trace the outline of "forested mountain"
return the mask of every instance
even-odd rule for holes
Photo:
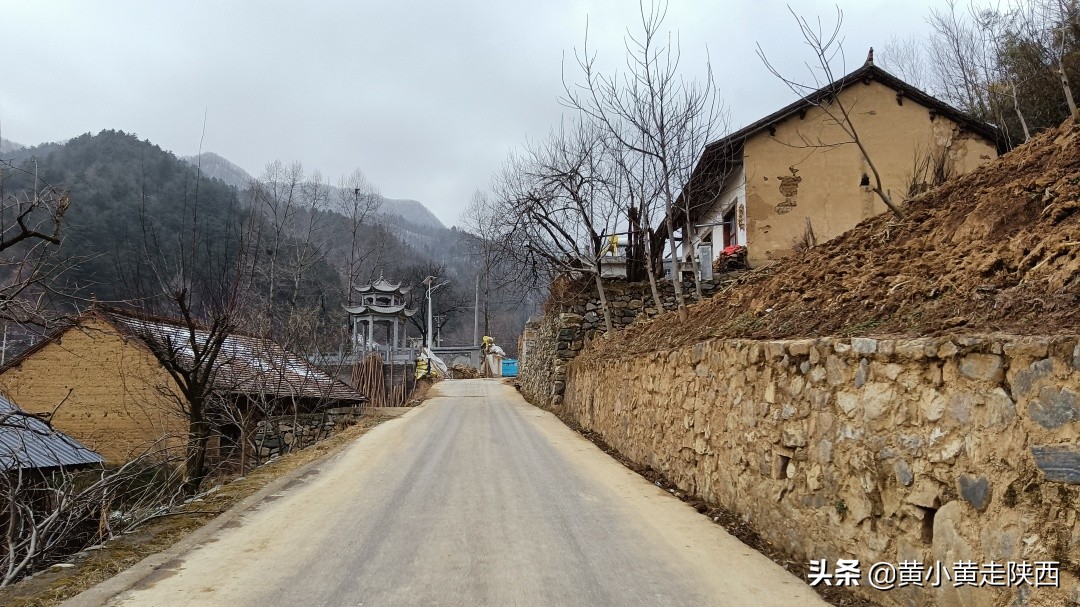
[[[6,153],[21,149],[25,147],[23,145],[6,139],[0,138],[0,154]]]
[[[240,190],[247,189],[253,178],[242,168],[228,160],[212,152],[204,152],[198,155],[181,157],[184,161],[200,169],[204,175],[220,180]]]
[[[329,193],[310,183],[300,184],[298,197],[287,204],[263,192],[257,197],[246,186],[253,182],[240,168],[217,155],[203,154],[201,179],[195,166],[156,145],[120,131],[105,130],[96,135],[84,134],[61,144],[52,143],[6,152],[0,158],[26,170],[5,172],[3,186],[6,192],[29,188],[35,170],[42,182],[65,188],[70,199],[57,266],[63,269],[53,285],[73,303],[93,298],[105,302],[142,302],[169,289],[174,279],[205,271],[207,282],[232,280],[209,269],[226,267],[246,251],[252,256],[250,293],[244,300],[253,322],[268,318],[278,332],[293,317],[311,318],[320,334],[343,340],[347,317],[340,306],[348,302],[348,287],[380,276],[413,284],[413,306],[426,306],[421,280],[431,274],[451,282],[435,293],[433,308],[445,342],[466,344],[472,340],[474,287],[479,269],[472,252],[472,237],[444,226],[419,202],[382,199],[378,213],[355,225],[333,201],[342,193],[334,187]],[[489,330],[499,329],[498,341],[510,347],[530,310],[517,304],[492,302],[481,306]],[[423,333],[424,314],[416,314],[412,336]]]
[[[441,229],[445,230],[446,226],[425,206],[419,201],[408,199],[391,199],[379,195],[381,213],[387,216],[388,221],[401,224],[406,229],[419,230]],[[213,152],[205,152],[200,155],[182,157],[183,160],[199,168],[206,176],[218,179],[240,190],[246,189],[255,178],[237,165]],[[332,186],[331,196],[341,196],[337,188]]]

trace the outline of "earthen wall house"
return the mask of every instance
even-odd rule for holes
[[[835,119],[843,105],[894,203],[903,203],[914,183],[917,191],[932,184],[933,165],[939,162],[949,174],[964,174],[999,155],[994,128],[965,115],[869,63],[858,70],[803,99],[708,146],[683,194],[690,197],[692,243],[712,242],[714,255],[730,244],[746,245],[751,266],[759,266],[791,254],[810,225],[819,243],[843,233],[864,220],[888,210],[871,188],[875,183],[874,174],[858,147]],[[930,160],[930,172],[916,167]],[[818,103],[830,104],[830,111],[820,108]]]
[[[187,429],[184,417],[170,395],[175,391],[175,384],[149,349],[135,338],[126,336],[102,318],[89,317],[41,345],[39,349],[0,372],[0,391],[31,413],[53,413],[53,425],[104,456],[108,462],[123,462],[160,442],[162,447],[182,444]]]
[[[104,456],[111,464],[125,461],[148,451],[185,445],[188,427],[181,391],[149,345],[152,341],[163,351],[190,352],[188,329],[167,319],[145,317],[119,311],[95,312],[88,313],[0,369],[0,391],[31,413],[52,413],[53,425]],[[257,407],[288,410],[301,413],[337,407],[354,407],[368,400],[362,394],[270,341],[234,333],[226,338],[212,376],[215,392],[247,411],[245,423],[256,424],[260,413]],[[216,433],[211,439],[210,450],[215,450],[221,439]],[[207,336],[197,329],[198,339],[205,343]]]

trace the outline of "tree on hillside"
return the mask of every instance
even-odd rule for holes
[[[370,183],[358,168],[348,176],[341,179],[336,203],[338,212],[346,218],[349,235],[348,247],[343,269],[346,279],[347,303],[352,306],[355,288],[359,283],[364,262],[375,253],[380,244],[378,239],[364,238],[364,228],[372,223],[382,204],[382,199],[374,185]]]
[[[625,39],[627,72],[608,75],[601,72],[587,39],[582,52],[574,56],[583,81],[573,85],[564,81],[564,104],[590,117],[605,128],[612,142],[625,152],[624,163],[629,167],[628,174],[640,176],[640,190],[635,192],[639,207],[638,214],[645,222],[651,221],[658,211],[662,211],[669,242],[675,292],[680,315],[685,316],[685,298],[682,290],[680,252],[674,235],[677,228],[685,226],[684,233],[690,233],[689,219],[695,207],[705,202],[688,195],[680,195],[704,149],[726,126],[724,111],[712,77],[711,67],[707,66],[707,79],[703,82],[689,81],[679,74],[681,51],[677,41],[673,42],[670,34],[664,39],[662,28],[668,3],[642,0],[640,4],[641,31],[636,35],[630,34]],[[688,246],[683,252],[694,266],[696,251]],[[701,288],[695,271],[695,288],[700,299]],[[652,264],[652,247],[650,242],[647,263]],[[654,269],[650,268],[650,281],[656,282]],[[658,291],[653,284],[654,299],[658,299]]]
[[[407,307],[418,311],[408,320],[426,340],[429,331],[432,337],[432,343],[435,343],[435,337],[466,313],[472,311],[473,298],[471,292],[465,290],[451,270],[443,263],[429,260],[411,264],[400,269],[400,281],[411,288],[406,297]],[[429,327],[427,323],[427,289],[423,282],[428,276],[434,276],[443,285],[432,292],[431,300],[433,325]]]
[[[1039,51],[1041,63],[1049,68],[1057,79],[1070,116],[1077,117],[1078,113],[1065,63],[1069,55],[1073,51],[1080,28],[1080,11],[1075,0],[1027,0],[1017,2],[1013,9],[1014,20],[1018,37]]]
[[[263,336],[274,333],[270,324],[275,317],[274,310],[275,302],[279,296],[279,283],[283,269],[282,250],[289,238],[289,232],[297,221],[303,206],[301,199],[305,176],[303,166],[297,162],[287,166],[279,160],[268,164],[261,178],[251,185],[252,208],[260,210],[266,217],[266,233],[259,238],[265,250],[265,260],[259,265],[265,285],[265,312],[263,320],[266,325],[262,330]]]
[[[160,335],[152,323],[137,324],[133,327],[175,384],[176,390],[165,390],[187,423],[183,488],[188,495],[197,492],[207,474],[206,457],[212,426],[209,414],[215,403],[215,375],[235,354],[222,351],[226,340],[252,320],[248,304],[252,296],[258,256],[259,215],[234,206],[222,227],[229,236],[228,243],[215,242],[215,233],[200,214],[198,200],[202,176],[195,172],[190,196],[172,202],[183,211],[184,223],[178,232],[164,232],[147,217],[145,205],[142,214],[142,253],[123,278],[130,291],[126,306],[150,317],[164,317],[178,321],[182,331]]]
[[[508,209],[503,208],[494,197],[478,190],[462,215],[461,221],[465,231],[460,234],[465,242],[468,254],[476,265],[476,296],[480,326],[475,329],[485,335],[493,335],[493,324],[498,324],[495,319],[506,312],[520,308],[522,303],[533,293],[542,289],[543,283],[535,268],[516,263],[517,256],[515,248],[520,248],[521,243],[507,239],[501,231]]]
[[[1005,3],[971,4],[966,11],[959,9],[956,0],[949,0],[944,8],[932,9],[928,18],[931,29],[927,64],[932,66],[930,89],[966,112],[996,125],[1001,129],[1008,147],[1018,145],[1040,130],[1056,126],[1075,112],[1071,84],[1080,74],[1080,11],[1073,0],[1015,0]]]
[[[53,263],[61,243],[63,221],[71,203],[65,190],[41,182],[37,175],[5,161],[0,161],[0,277],[0,320],[6,323],[44,325],[44,304],[52,286],[52,280],[61,268]]]

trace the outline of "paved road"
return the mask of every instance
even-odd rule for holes
[[[460,380],[440,383],[438,396],[402,418],[382,424],[301,479],[227,525],[196,548],[176,558],[112,600],[113,605],[225,605],[230,606],[325,605],[813,605],[821,602],[805,584],[741,543],[679,501],[618,464],[549,414],[527,405],[513,389],[495,380]]]

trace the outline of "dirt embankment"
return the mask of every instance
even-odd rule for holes
[[[1080,126],[1070,120],[989,164],[910,201],[903,220],[889,213],[866,221],[840,237],[744,277],[713,298],[690,307],[688,322],[681,322],[673,312],[597,341],[593,350],[616,356],[650,352],[717,337],[765,339],[855,335],[930,336],[952,331],[1013,333],[1018,335],[1080,332]]]

